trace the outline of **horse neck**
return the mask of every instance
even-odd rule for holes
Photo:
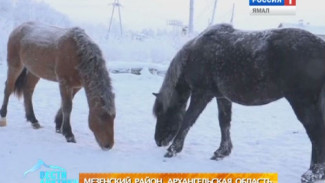
[[[82,76],[83,83],[85,90],[89,107],[90,111],[95,107],[99,105],[106,108],[109,113],[111,113],[115,112],[114,99],[114,95],[112,91],[111,83],[106,67],[98,67],[100,68],[95,71],[91,72],[88,74],[81,74]]]

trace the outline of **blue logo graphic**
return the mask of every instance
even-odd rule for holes
[[[31,173],[35,172],[39,170],[43,167],[50,169],[52,169],[49,171],[40,171],[40,183],[77,183],[79,182],[78,179],[67,179],[67,173],[65,169],[61,167],[47,164],[43,161],[42,160],[38,160],[38,161],[31,169],[27,170],[24,174],[24,176],[26,176]]]
[[[46,167],[47,168],[56,169],[61,171],[65,171],[66,170],[60,167],[51,165],[47,165],[44,161],[40,160],[38,160],[37,164],[36,164],[30,169],[25,172],[24,175],[25,176],[30,173],[34,172],[42,168],[42,166]]]
[[[284,6],[285,4],[285,0],[249,0],[249,5],[252,6]]]

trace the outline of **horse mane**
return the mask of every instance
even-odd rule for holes
[[[97,97],[102,100],[104,105],[104,109],[111,115],[115,115],[115,111],[114,94],[112,91],[111,80],[108,72],[106,68],[106,64],[101,51],[97,44],[93,42],[89,36],[85,32],[83,29],[76,27],[71,29],[68,33],[76,43],[77,49],[77,53],[80,59],[80,62],[77,68],[81,77],[82,81],[85,86],[86,93],[88,100],[89,104],[89,99],[93,99]]]
[[[156,117],[160,109],[164,110],[161,112],[166,112],[169,106],[172,105],[172,102],[175,101],[175,97],[178,97],[176,93],[176,86],[178,83],[182,73],[185,63],[188,59],[188,54],[187,56],[186,48],[191,42],[191,41],[185,45],[175,56],[171,62],[171,63],[168,69],[162,85],[161,87],[155,103],[153,111]],[[163,106],[158,106],[158,105],[162,105]]]
[[[175,101],[175,97],[178,97],[176,93],[176,85],[178,84],[179,78],[180,78],[184,67],[186,62],[189,58],[189,54],[188,49],[192,48],[190,47],[194,45],[195,45],[197,40],[201,38],[203,36],[215,35],[216,32],[222,33],[226,33],[235,31],[235,30],[231,24],[218,24],[208,28],[202,33],[198,36],[184,45],[184,46],[176,55],[171,62],[171,63],[168,69],[161,88],[160,89],[157,99],[154,105],[153,112],[156,116],[159,112],[159,110],[163,110],[160,112],[166,112],[166,111],[171,104],[172,106],[172,102]]]

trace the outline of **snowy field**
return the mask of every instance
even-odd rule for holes
[[[109,151],[102,151],[97,144],[92,133],[88,127],[88,109],[85,94],[83,90],[76,95],[71,118],[72,129],[77,141],[77,144],[67,143],[62,135],[55,133],[54,116],[60,104],[60,97],[57,83],[41,80],[36,88],[33,100],[35,112],[43,128],[34,130],[24,117],[23,101],[12,96],[9,103],[7,119],[8,123],[7,127],[0,128],[0,182],[14,183],[16,182],[25,183],[39,182],[39,172],[33,173],[24,177],[23,173],[30,168],[40,159],[49,164],[66,168],[69,179],[78,178],[78,172],[278,172],[280,183],[295,183],[300,182],[300,176],[309,168],[311,145],[303,128],[296,118],[289,104],[283,99],[265,106],[255,107],[246,107],[238,105],[234,105],[231,131],[234,148],[230,156],[220,161],[213,161],[209,159],[218,147],[220,140],[220,135],[217,114],[217,106],[214,100],[207,107],[191,130],[187,137],[183,151],[172,159],[163,158],[167,148],[158,148],[155,144],[154,139],[155,119],[152,114],[152,107],[154,99],[151,93],[158,91],[163,80],[161,76],[153,75],[143,70],[143,75],[123,74],[110,74],[116,98],[117,117],[115,121],[115,147]],[[0,99],[2,103],[4,84],[6,77],[6,65],[0,61]],[[109,67],[114,64],[108,63]]]

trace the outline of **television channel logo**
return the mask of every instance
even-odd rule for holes
[[[27,176],[28,174],[33,173],[41,169],[45,168],[48,170],[44,171],[40,171],[40,183],[79,183],[79,180],[77,179],[68,179],[67,176],[67,171],[63,168],[58,166],[50,165],[46,164],[44,161],[40,160],[38,160],[38,161],[33,167],[26,171],[25,170],[24,176]]]
[[[250,14],[251,15],[295,15],[296,13],[296,0],[249,0]]]

